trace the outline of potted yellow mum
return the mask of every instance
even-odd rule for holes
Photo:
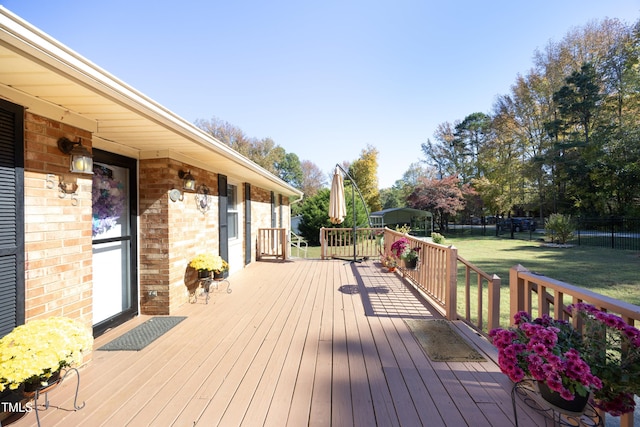
[[[15,390],[25,385],[25,390],[45,387],[58,380],[61,369],[82,363],[84,353],[90,351],[93,346],[93,337],[91,331],[80,322],[66,317],[50,317],[45,319],[37,319],[15,328],[7,335],[0,339],[0,393],[9,390]]]
[[[199,277],[204,278],[210,277],[212,271],[217,275],[221,275],[229,269],[229,266],[227,262],[219,256],[209,252],[205,252],[199,254],[190,261],[189,266],[197,270],[199,274]]]

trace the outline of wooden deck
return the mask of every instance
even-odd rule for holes
[[[188,316],[185,320],[141,351],[95,351],[92,362],[81,370],[80,402],[85,401],[84,409],[72,412],[75,381],[70,377],[48,396],[52,407],[40,412],[41,426],[385,426],[514,426],[510,393],[511,383],[493,362],[455,363],[431,362],[402,319],[439,317],[419,300],[398,274],[383,272],[377,262],[350,263],[342,261],[296,260],[254,263],[231,278],[233,293],[215,292],[207,305],[202,297],[197,303],[184,305],[175,315]],[[149,318],[141,316],[95,339],[97,348]],[[481,351],[495,358],[493,347],[461,324],[457,324],[469,340],[473,340]],[[520,405],[519,426],[539,426],[545,423]],[[2,424],[19,427],[35,425],[36,416],[32,411],[16,421]]]

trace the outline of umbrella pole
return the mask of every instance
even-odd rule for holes
[[[356,232],[357,231],[356,224],[357,219],[356,215],[355,198],[355,184],[352,179],[352,199],[353,221],[353,261],[351,262],[361,262],[357,259],[356,255],[357,251],[356,242],[357,237]]]

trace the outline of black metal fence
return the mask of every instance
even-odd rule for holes
[[[634,250],[640,250],[640,218],[609,217],[611,218],[580,218],[576,219],[577,226],[571,244],[607,247],[615,249]]]
[[[577,245],[594,246],[628,250],[640,250],[640,218],[613,217],[601,218],[579,218],[575,218],[576,228],[572,239],[566,243]],[[512,231],[510,227],[501,226],[500,223],[480,225],[455,223],[450,222],[447,230],[435,230],[442,234],[455,236],[496,236],[507,237],[511,236],[518,239],[537,240],[545,237],[544,228],[544,223],[538,223],[535,231],[529,230]]]

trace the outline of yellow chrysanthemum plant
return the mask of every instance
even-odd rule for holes
[[[78,321],[64,317],[50,317],[45,319],[37,319],[15,328],[7,335],[0,339],[0,392],[6,389],[15,390],[19,388],[21,384],[34,383],[46,384],[51,375],[59,371],[63,368],[81,364],[86,353],[92,350],[93,344],[93,337],[90,329]]]
[[[209,252],[199,254],[190,261],[189,266],[199,271],[213,271],[219,273],[229,270],[229,266],[227,262],[219,256]]]

